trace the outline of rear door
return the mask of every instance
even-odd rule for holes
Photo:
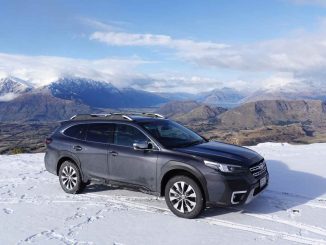
[[[146,135],[134,126],[123,124],[117,124],[115,131],[113,144],[110,145],[109,164],[110,179],[117,181],[128,183],[144,187],[151,190],[155,190],[156,186],[156,172],[157,150],[135,150],[133,147],[133,143],[137,142],[150,141]]]
[[[114,124],[108,123],[93,123],[89,124],[86,135],[86,139],[85,143],[82,147],[82,149],[76,149],[77,151],[79,150],[79,156],[83,173],[91,177],[97,177],[103,179],[108,179],[109,174],[108,159],[108,154],[109,144],[113,142]]]

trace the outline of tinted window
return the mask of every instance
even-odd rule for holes
[[[95,124],[90,124],[87,132],[87,136],[86,140],[89,141],[103,143],[112,143],[113,141],[114,129],[114,125],[112,124],[107,124],[97,123]]]
[[[64,131],[64,134],[70,137],[78,139],[83,140],[85,139],[86,133],[87,125],[83,124],[78,124],[80,125],[77,125],[70,127]]]
[[[140,142],[148,141],[148,138],[140,131],[136,128],[128,125],[126,125],[121,124],[116,126],[115,138],[115,142],[114,143],[118,145],[133,147],[133,143]]]
[[[155,138],[164,146],[168,148],[183,147],[199,144],[205,142],[203,138],[192,131],[186,128],[181,125],[171,121],[163,120],[141,123],[142,126]]]

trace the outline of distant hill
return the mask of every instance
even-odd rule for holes
[[[312,124],[316,126],[326,125],[326,106],[325,102],[314,100],[298,100],[294,101],[274,100],[266,100],[264,101],[250,102],[225,112],[220,117],[222,126],[230,128],[246,128],[250,129],[268,125],[285,125],[293,123],[299,123]]]
[[[196,100],[198,96],[197,94],[188,93],[180,92],[160,92],[156,93],[156,94],[171,101],[176,101],[176,100],[180,101],[180,100],[184,101],[191,100]]]
[[[20,96],[10,101],[6,102],[0,102],[0,122],[6,122],[28,121],[32,122],[37,121],[41,122],[48,121],[54,121],[65,120],[69,118],[73,115],[80,113],[95,113],[96,110],[86,105],[84,105],[75,101],[65,100],[55,97],[49,93],[44,92],[40,93],[36,92],[37,93],[27,93]]]
[[[210,106],[193,101],[173,101],[166,104],[159,108],[156,112],[178,121],[188,124],[199,122],[215,122],[215,126],[220,128],[249,129],[270,125],[286,125],[294,123],[302,123],[306,125],[322,126],[326,124],[326,103],[321,101],[313,100],[297,100],[293,101],[281,100],[266,100],[264,101],[250,102],[228,110],[224,108]]]
[[[170,118],[185,124],[198,123],[198,122],[203,123],[216,122],[218,118],[216,117],[227,110],[225,108],[209,106],[204,104],[199,103],[195,101],[173,101],[166,104],[159,108],[156,112],[164,115]]]
[[[162,114],[168,117],[174,117],[180,115],[182,115],[189,112],[195,108],[199,107],[201,104],[198,102],[190,100],[186,101],[172,101],[162,106],[157,110],[156,111],[157,113]]]
[[[157,112],[165,115],[174,120],[186,125],[207,138],[214,140],[219,140],[230,143],[246,145],[251,145],[267,141],[274,142],[290,142],[301,143],[326,142],[326,103],[318,100],[296,100],[292,101],[284,100],[266,100],[264,101],[250,102],[228,110],[224,108],[210,106],[193,101],[175,101],[167,103],[157,110]]]
[[[196,101],[204,104],[222,107],[229,108],[237,107],[246,96],[246,93],[230,88],[224,87],[222,88],[218,88],[207,92],[203,92],[195,94],[187,93],[181,93],[183,92],[177,93],[173,92],[169,93],[165,92],[166,93],[156,93],[159,95],[173,101]]]
[[[223,88],[219,89],[215,89],[211,91],[203,93],[198,94],[197,96],[197,100],[202,103],[209,104],[207,105],[212,105],[229,108],[235,107],[239,105],[241,101],[245,98],[245,93],[231,88]]]
[[[211,107],[207,105],[201,105],[197,107],[186,113],[182,115],[177,115],[173,117],[176,120],[183,123],[187,124],[191,124],[206,123],[206,124],[213,123],[217,123],[218,121],[218,116],[224,112],[228,110],[227,109],[220,107]]]

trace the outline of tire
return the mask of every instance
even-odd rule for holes
[[[168,207],[175,215],[179,217],[191,219],[197,217],[203,210],[205,206],[205,203],[202,191],[198,184],[192,179],[186,176],[177,176],[170,179],[167,183],[165,187],[165,199]]]
[[[59,170],[59,181],[62,188],[66,193],[72,194],[76,194],[82,192],[86,186],[86,184],[82,182],[81,174],[80,173],[79,169],[76,164],[70,161],[64,161]]]

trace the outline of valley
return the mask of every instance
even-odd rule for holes
[[[258,102],[254,99],[258,92],[250,94],[227,88],[214,89],[210,92],[195,94],[179,93],[156,93],[130,88],[117,88],[110,83],[79,78],[62,78],[48,85],[36,87],[29,82],[16,78],[11,77],[0,80],[0,154],[9,154],[25,152],[41,152],[45,150],[44,140],[62,120],[66,120],[75,114],[88,113],[105,113],[121,111],[126,112],[153,112],[161,114],[191,128],[209,140],[216,140],[238,145],[254,145],[264,142],[285,142],[300,144],[326,142],[326,103],[321,100],[325,91],[321,88],[318,93],[313,93],[313,86],[301,96],[299,94],[300,86],[296,89],[290,86],[281,89],[282,93],[274,88],[260,93]]]

